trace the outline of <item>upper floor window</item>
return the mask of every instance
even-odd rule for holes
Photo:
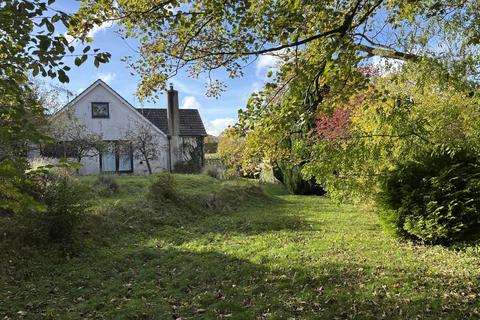
[[[92,118],[109,118],[109,103],[105,102],[93,102],[91,103],[92,109]]]

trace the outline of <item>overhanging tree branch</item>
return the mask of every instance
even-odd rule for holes
[[[359,50],[367,53],[371,56],[380,56],[385,58],[389,58],[402,60],[407,61],[419,61],[423,58],[421,56],[392,49],[387,48],[382,46],[383,47],[374,47],[363,44],[356,44],[355,47]]]

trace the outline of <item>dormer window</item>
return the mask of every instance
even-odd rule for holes
[[[93,102],[91,103],[92,111],[92,118],[109,118],[109,103],[107,102]]]

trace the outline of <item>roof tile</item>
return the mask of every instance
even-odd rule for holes
[[[198,110],[194,109],[179,109],[180,119],[180,136],[206,136],[207,134]],[[137,108],[137,112],[138,111],[167,135],[168,132],[167,109],[151,108]]]

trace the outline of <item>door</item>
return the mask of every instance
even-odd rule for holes
[[[110,141],[107,147],[101,152],[100,157],[100,171],[104,173],[129,173],[133,172],[133,154],[131,145],[125,143],[120,141]]]
[[[120,172],[133,172],[133,157],[131,145],[122,143],[117,146],[118,166],[117,171]]]

